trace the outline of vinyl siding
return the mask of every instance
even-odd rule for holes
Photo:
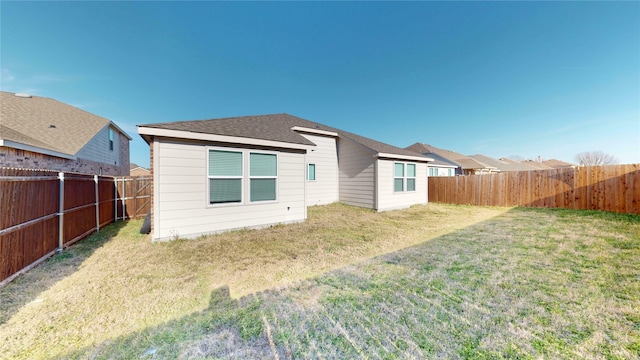
[[[308,151],[306,157],[307,164],[311,163],[315,164],[316,174],[316,180],[310,181],[306,180],[307,192],[307,206],[329,204],[339,200],[339,177],[337,151],[336,138],[334,137],[305,134],[300,134],[317,145],[313,150]],[[307,165],[305,165],[305,173],[307,170]]]
[[[375,160],[372,153],[360,145],[352,142],[349,140],[340,139],[338,146],[339,178],[339,200],[347,204],[357,206],[373,209],[375,208],[375,185],[374,178],[375,170],[374,166]]]
[[[175,237],[192,238],[200,235],[242,228],[251,228],[267,226],[273,224],[303,221],[306,217],[304,180],[305,176],[304,153],[277,152],[278,162],[277,201],[251,204],[233,204],[213,206],[208,205],[207,152],[209,148],[203,143],[193,143],[165,140],[159,140],[154,145],[154,150],[157,161],[154,165],[154,177],[157,182],[156,189],[157,212],[155,217],[154,240],[170,239]],[[246,199],[250,192],[246,175],[243,183],[243,195]],[[250,151],[242,148],[225,148],[234,151]],[[245,175],[248,174],[248,162],[244,159]]]
[[[416,190],[411,192],[406,191],[402,192],[394,192],[394,163],[397,161],[389,160],[385,160],[377,159],[378,177],[378,211],[392,210],[406,208],[416,204],[426,204],[428,200],[427,195],[427,167],[426,163],[416,163],[409,161],[402,160],[397,162],[416,164]]]
[[[114,128],[112,128],[114,132],[114,145],[113,150],[109,150],[109,130],[110,126],[106,126],[101,130],[77,153],[77,157],[107,164],[114,165],[121,165],[120,150],[120,143],[121,141],[120,132]]]

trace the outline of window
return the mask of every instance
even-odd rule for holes
[[[109,128],[109,150],[113,151],[114,149],[114,133],[113,129]]]
[[[250,202],[263,201],[272,201],[276,200],[277,168],[277,155],[273,154],[255,153],[250,153]]]
[[[406,185],[407,191],[415,191],[416,173],[416,164],[407,164],[407,174]]]
[[[307,180],[312,181],[316,180],[316,165],[314,164],[308,164],[307,179]]]
[[[238,152],[214,150],[209,150],[208,168],[209,190],[209,204],[238,203],[242,201],[242,192],[243,164],[242,160],[243,156],[242,152]]]
[[[448,169],[448,176],[453,176],[454,174],[453,173],[453,169]]]
[[[394,166],[394,192],[400,192],[404,191],[404,164],[402,163],[395,163]]]
[[[438,176],[438,169],[436,168],[430,167],[429,170],[429,176]]]
[[[416,185],[416,164],[394,163],[394,192],[415,191]],[[406,172],[404,171],[406,166]]]

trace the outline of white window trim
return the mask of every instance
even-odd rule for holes
[[[392,184],[394,194],[412,193],[417,191],[417,175],[418,171],[417,163],[408,162],[404,162],[394,161],[393,164],[393,186]],[[395,164],[403,164],[404,170],[403,177],[397,177],[395,174]],[[403,191],[395,191],[395,179],[403,179]],[[408,165],[414,165],[415,171],[416,176],[410,177],[408,175]],[[414,190],[408,190],[408,179],[414,179]]]
[[[239,206],[245,204],[245,167],[245,151],[242,149],[229,148],[211,147],[206,147],[206,165],[205,167],[207,179],[206,184],[206,200],[207,207],[216,207]],[[211,150],[218,151],[233,152],[242,154],[242,163],[241,167],[242,171],[242,176],[213,176],[209,175],[209,159]],[[210,179],[241,179],[241,198],[240,202],[232,202],[218,203],[212,204],[210,201]]]
[[[278,152],[270,151],[260,151],[250,150],[246,151],[247,165],[247,183],[248,195],[246,204],[258,204],[279,203],[279,173],[278,169],[279,165],[279,156]],[[276,155],[276,176],[251,176],[250,171],[251,167],[250,160],[250,154],[261,154]],[[251,189],[250,190],[251,183],[251,179],[275,179],[275,200],[269,200],[251,201],[250,197]]]

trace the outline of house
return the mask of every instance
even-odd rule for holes
[[[129,175],[129,142],[131,138],[112,121],[50,98],[4,92],[0,92],[0,167],[10,167],[34,169],[42,169],[89,174],[110,175]]]
[[[338,201],[379,211],[405,208],[415,204],[427,204],[427,164],[431,159],[420,154],[287,114],[265,115],[139,125],[138,132],[150,146],[153,191],[152,218],[151,223],[153,240],[159,240],[180,237],[192,238],[200,235],[243,228],[257,228],[275,224],[301,222],[307,218],[307,206],[326,204]]]
[[[451,161],[445,158],[434,153],[427,155],[435,160],[428,163],[428,176],[456,176],[456,170],[459,166],[458,164]]]
[[[515,161],[504,158],[499,159],[495,159],[481,154],[477,154],[469,156],[469,157],[488,165],[496,168],[498,172],[526,171],[538,170],[539,169],[528,164]]]
[[[134,163],[130,163],[130,171],[129,175],[131,176],[142,177],[149,177],[150,175],[150,170],[140,166]]]
[[[456,165],[455,175],[461,175],[488,174],[488,173],[497,172],[497,168],[481,162],[477,160],[459,153],[449,150],[442,149],[426,144],[419,142],[405,148],[405,149],[420,153],[428,157],[432,157],[437,155],[440,159],[444,159],[452,164]]]

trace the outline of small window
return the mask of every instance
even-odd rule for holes
[[[109,128],[109,150],[112,151],[114,150],[114,133],[113,129]]]
[[[400,192],[404,191],[404,163],[395,163],[394,166],[394,192]]]
[[[449,168],[451,169],[448,169],[448,176],[452,176],[454,175],[453,173],[453,169]]]
[[[209,152],[208,174],[209,184],[209,204],[238,203],[242,201],[242,180],[243,176],[242,167],[242,152],[211,150]]]
[[[316,165],[314,164],[308,164],[307,180],[312,181],[316,180]]]
[[[436,168],[430,167],[429,170],[429,176],[438,176],[438,169]]]
[[[250,153],[250,202],[263,201],[275,201],[277,197],[276,191],[277,187],[277,155],[273,154],[255,153]]]

